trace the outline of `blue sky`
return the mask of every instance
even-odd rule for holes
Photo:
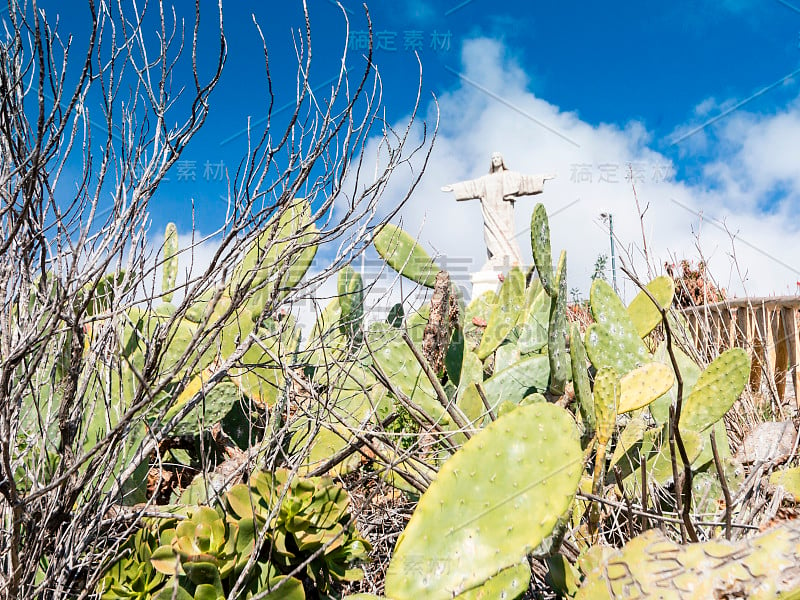
[[[627,174],[634,168],[640,206],[649,207],[644,224],[652,266],[685,258],[709,260],[721,284],[737,293],[794,293],[800,280],[800,262],[795,248],[800,191],[800,4],[779,0],[740,0],[658,3],[544,3],[447,0],[368,1],[377,44],[374,60],[381,74],[387,119],[404,124],[416,93],[419,67],[411,47],[417,47],[423,67],[423,116],[434,120],[432,94],[440,101],[440,137],[421,187],[401,215],[404,225],[435,253],[483,262],[479,209],[463,209],[437,190],[443,184],[484,174],[491,151],[503,151],[510,168],[526,172],[558,172],[558,179],[539,198],[518,203],[517,216],[521,239],[534,202],[540,200],[560,217],[553,217],[553,245],[566,248],[573,258],[569,285],[585,291],[596,255],[608,251],[608,234],[597,215],[613,211],[620,248],[638,268],[645,269],[641,226]],[[222,171],[234,168],[246,145],[242,131],[249,115],[255,122],[264,115],[264,82],[261,43],[251,17],[255,15],[267,39],[277,106],[293,101],[295,61],[291,32],[304,25],[299,1],[280,2],[229,2],[224,8],[229,61],[213,97],[207,127],[189,144],[182,162],[152,200],[153,230],[173,219],[184,232],[191,228],[190,201],[200,208],[197,226],[207,232],[224,216]],[[345,16],[350,22],[349,65],[358,66],[366,23],[360,1],[342,0],[344,11],[329,0],[313,0],[310,7],[314,57],[312,82],[322,85],[337,73],[345,35]],[[81,32],[81,10],[65,14],[65,28]],[[213,26],[215,3],[201,2]],[[401,192],[389,189],[385,201],[390,204]],[[397,190],[406,181],[400,173]]]

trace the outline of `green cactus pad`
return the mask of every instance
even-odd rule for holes
[[[471,301],[467,306],[464,315],[464,322],[463,329],[465,338],[466,348],[473,351],[477,349],[479,345],[491,314],[498,301],[497,293],[491,291],[487,291]]]
[[[213,387],[199,404],[170,431],[171,436],[194,435],[220,422],[236,403],[241,399],[241,394],[235,385],[229,382],[220,382]],[[201,373],[191,380],[162,420],[165,424],[202,388],[203,380],[207,377],[205,373]]]
[[[361,332],[364,312],[363,306],[364,298],[364,290],[362,277],[348,264],[340,271],[337,284],[338,300],[340,311],[340,331],[348,337],[352,343],[360,343]]]
[[[396,388],[424,410],[427,415],[444,426],[451,426],[451,419],[439,402],[435,390],[411,350],[404,341],[400,331],[384,322],[371,323],[367,336],[368,346],[376,363]]]
[[[531,219],[531,243],[534,261],[542,285],[551,298],[556,296],[557,292],[557,287],[555,284],[552,262],[549,223],[545,207],[542,203],[537,203],[534,209]]]
[[[531,577],[531,568],[525,560],[523,563],[505,569],[479,586],[456,596],[455,600],[513,600],[520,597],[527,591]]]
[[[593,400],[588,373],[586,352],[582,341],[578,324],[573,322],[570,327],[570,356],[574,390],[586,434],[593,435],[595,428],[595,421]]]
[[[795,467],[774,471],[769,478],[769,485],[780,486],[791,495],[795,502],[800,502],[800,467]]]
[[[630,372],[621,378],[620,385],[621,390],[618,413],[622,414],[643,408],[667,392],[673,386],[674,378],[671,368],[666,365],[654,362],[646,364]]]
[[[465,341],[461,326],[453,327],[453,329],[444,359],[445,369],[448,377],[448,381],[457,387],[460,383],[461,377],[461,370],[463,365],[465,352],[467,352],[465,345]]]
[[[619,463],[623,471],[627,475],[640,465],[637,457],[634,463],[634,451],[641,446],[647,426],[645,419],[641,415],[631,419],[619,435],[616,441],[614,450],[608,468],[612,468]]]
[[[434,288],[436,276],[441,269],[412,237],[402,229],[392,224],[384,224],[376,234],[374,240],[374,245],[379,255],[396,271],[405,277],[419,284],[430,288]]]
[[[570,376],[570,359],[567,348],[568,329],[566,312],[567,294],[566,252],[562,250],[558,263],[554,285],[558,295],[553,300],[550,311],[548,333],[548,354],[550,369],[550,376],[549,389],[550,393],[561,396],[564,392],[566,382]]]
[[[665,425],[660,448],[656,455],[648,459],[646,466],[649,474],[649,479],[661,485],[666,485],[673,480],[672,461],[667,434]],[[695,464],[702,452],[706,441],[698,433],[691,431],[681,431],[681,436],[690,464]],[[683,470],[684,464],[677,447],[675,448],[678,472]]]
[[[457,405],[462,412],[467,418],[470,423],[476,428],[480,427],[485,414],[485,407],[478,391],[474,383],[470,383],[463,388],[458,394]]]
[[[605,367],[613,367],[619,374],[623,375],[641,365],[651,361],[652,357],[649,353],[622,302],[609,284],[601,279],[595,279],[592,284],[590,294],[591,311],[596,322],[587,328],[585,340],[586,350],[593,365],[598,369]]]
[[[416,346],[421,347],[425,328],[428,323],[430,314],[430,304],[425,304],[416,311],[412,312],[408,317],[406,323],[406,328],[410,338],[412,339]]]
[[[534,355],[523,359],[511,367],[497,373],[482,383],[488,400],[493,408],[506,400],[517,403],[532,391],[542,392],[546,390],[549,377],[549,366],[548,357],[541,355]]]
[[[507,342],[500,345],[495,352],[493,368],[496,373],[512,366],[521,360],[521,356],[518,344]]]
[[[599,370],[595,377],[593,395],[597,437],[600,444],[607,444],[613,435],[620,395],[620,383],[618,374],[613,369],[605,367]]]
[[[685,399],[694,387],[702,371],[700,367],[686,354],[678,348],[674,346],[673,351],[683,383],[683,395]],[[649,405],[649,411],[658,424],[663,424],[669,417],[669,407],[675,403],[677,396],[677,377],[670,391]],[[672,368],[672,363],[666,347],[666,343],[662,343],[656,351],[654,356],[655,360]]]
[[[740,348],[733,348],[721,354],[702,372],[690,394],[684,400],[680,420],[681,431],[687,430],[702,432],[721,419],[733,405],[743,390],[748,380],[750,371],[750,359],[746,351]]]
[[[646,337],[654,328],[660,324],[662,319],[660,309],[656,307],[651,299],[644,291],[640,291],[627,308],[627,312],[642,339]],[[669,276],[660,276],[647,283],[646,288],[658,302],[660,308],[669,308],[673,299],[675,287],[674,281]]]
[[[548,343],[548,332],[551,298],[542,287],[538,279],[534,279],[528,288],[526,305],[520,317],[519,332],[517,344],[521,353],[526,354],[538,351]]]
[[[459,390],[463,389],[470,383],[483,383],[483,364],[477,357],[474,352],[464,351],[463,360],[460,371]]]
[[[163,249],[163,256],[164,262],[162,268],[163,268],[162,289],[165,293],[162,297],[164,302],[171,302],[173,295],[173,290],[176,283],[178,271],[178,239],[176,227],[174,223],[168,223],[165,230]]]
[[[291,316],[280,322],[269,320],[263,324],[270,329],[259,329],[260,344],[253,344],[241,358],[238,365],[229,371],[230,377],[248,397],[267,406],[274,405],[285,381],[282,367],[274,361],[274,357],[291,355],[298,349],[300,330]],[[222,345],[222,357],[229,356],[236,347],[235,329],[224,333]]]
[[[692,486],[692,492],[693,512],[706,514],[712,517],[717,514],[720,508],[724,506],[724,494],[716,468],[712,468],[698,473],[693,477]],[[735,498],[744,482],[744,468],[741,463],[730,457],[721,459],[723,473],[730,494]]]
[[[394,600],[446,600],[478,586],[505,569],[518,564],[548,535],[572,502],[582,471],[582,454],[577,428],[571,414],[555,405],[539,403],[521,408],[495,421],[476,434],[442,466],[436,478],[422,497],[404,532],[400,536],[386,576],[386,594]]]
[[[598,369],[605,367],[614,368],[619,374],[625,374],[642,365],[652,361],[651,357],[638,334],[620,333],[619,329],[609,328],[599,323],[592,323],[586,330],[584,341],[586,352],[592,364]]]
[[[521,270],[517,267],[513,267],[509,272],[504,281],[500,290],[498,300],[490,315],[477,352],[478,357],[483,360],[493,353],[515,326],[524,303],[525,289],[525,278]]]
[[[272,277],[278,271],[286,269],[280,284],[281,288],[288,288],[287,283],[292,281],[297,282],[306,271],[316,250],[314,242],[318,235],[312,219],[311,205],[304,199],[295,199],[292,204],[279,212],[265,227],[264,231],[254,242],[235,271],[231,283],[236,287],[252,276],[251,288],[258,286]],[[269,298],[271,294],[270,288],[278,282],[273,281],[257,295]]]
[[[697,598],[718,598],[739,597],[754,600],[767,600],[777,598],[797,598],[800,593],[800,563],[797,559],[797,549],[800,544],[800,522],[790,520],[755,536],[734,542],[716,539],[701,543],[682,545],[669,539],[659,529],[652,529],[631,540],[620,550],[613,551],[597,566],[589,571],[576,597],[577,600],[597,600],[635,597],[642,600],[687,600]]]

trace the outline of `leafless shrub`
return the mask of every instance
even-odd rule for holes
[[[226,220],[214,235],[219,244],[207,268],[193,271],[181,285],[176,310],[150,322],[142,364],[126,363],[123,343],[134,312],[154,310],[161,303],[153,275],[165,257],[153,253],[146,232],[149,199],[208,117],[210,94],[217,84],[227,56],[221,4],[211,18],[218,22],[216,59],[210,67],[198,63],[198,46],[213,43],[200,37],[200,2],[195,2],[194,21],[188,28],[164,3],[148,3],[142,12],[120,1],[89,5],[92,19],[85,49],[62,37],[53,21],[35,5],[10,0],[6,36],[0,45],[0,316],[0,584],[4,598],[88,596],[120,540],[153,505],[139,505],[135,511],[114,511],[130,475],[143,469],[180,419],[189,413],[257,340],[252,334],[236,340],[235,351],[210,367],[202,387],[170,418],[138,439],[133,435],[157,401],[163,419],[205,353],[214,352],[229,321],[255,294],[262,294],[263,308],[256,320],[261,323],[306,294],[368,244],[378,219],[377,203],[393,172],[420,150],[427,162],[427,136],[417,148],[407,148],[411,126],[397,133],[379,117],[381,87],[369,54],[356,78],[344,68],[322,98],[310,87],[311,27],[308,18],[297,40],[297,100],[285,129],[275,132],[273,88],[265,39],[263,65],[269,93],[264,131],[248,131],[248,149],[231,182]],[[222,281],[236,270],[246,249],[267,232],[268,245],[281,251],[261,254],[260,263],[229,287],[230,305],[206,316],[176,352],[168,353],[188,310],[203,297],[213,305],[220,299]],[[280,281],[311,244],[337,243],[338,251],[330,263],[290,291],[255,279],[257,270],[270,269],[270,282]],[[276,225],[300,195],[311,200],[318,233],[312,241],[309,226],[284,239]],[[377,169],[365,176],[364,148],[376,125],[382,135]],[[121,403],[121,369],[130,369],[137,382],[131,397]],[[145,23],[159,23],[155,47]],[[188,76],[193,85],[179,90],[171,86]],[[281,369],[288,373],[292,366],[276,356]]]

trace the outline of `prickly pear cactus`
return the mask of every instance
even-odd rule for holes
[[[736,542],[713,540],[697,544],[681,545],[668,539],[657,529],[650,530],[629,541],[622,550],[614,551],[599,565],[589,571],[576,597],[579,600],[589,600],[635,598],[643,600],[684,600],[704,598],[748,598],[752,600],[763,600],[786,597],[796,598],[800,591],[800,564],[797,553],[800,543],[800,521],[787,521],[759,535]]]
[[[665,276],[659,276],[651,281],[645,286],[650,293],[658,302],[659,307],[655,306],[652,300],[644,291],[640,291],[627,308],[628,315],[642,338],[646,337],[655,327],[661,323],[662,318],[660,308],[669,308],[673,300],[675,285],[671,277]]]
[[[163,259],[164,257],[162,288],[164,292],[163,299],[164,302],[171,302],[173,295],[173,290],[176,284],[178,269],[178,243],[177,230],[174,223],[170,223],[166,226],[163,247]]]
[[[542,284],[548,295],[552,298],[556,296],[558,291],[554,279],[550,239],[549,222],[544,204],[538,203],[534,208],[531,220],[531,243],[534,261],[537,270]]]
[[[498,405],[504,401],[510,401],[516,403],[533,391],[544,392],[547,387],[549,375],[548,357],[543,355],[531,355],[521,360],[510,367],[496,373],[482,384],[489,400],[493,407]]]
[[[684,401],[680,421],[680,428],[698,432],[702,432],[721,419],[738,398],[747,383],[750,371],[750,359],[746,351],[740,348],[733,348],[722,353],[702,372],[690,394]]]
[[[653,361],[623,303],[608,283],[601,279],[594,279],[590,292],[591,311],[596,322],[587,328],[585,339],[586,351],[593,365],[598,369],[605,367],[612,367],[622,376],[640,365]]]
[[[363,306],[364,298],[362,277],[349,264],[340,271],[338,279],[338,301],[340,308],[340,331],[346,335],[352,344],[359,345],[363,336],[362,328],[364,311]]]
[[[531,577],[531,571],[529,563],[525,562],[503,570],[480,586],[467,591],[457,596],[454,600],[513,600],[521,596],[527,591]]]
[[[544,289],[538,279],[533,279],[526,292],[526,305],[518,323],[519,335],[517,346],[522,354],[526,354],[538,351],[548,343],[548,333],[551,299]]]
[[[618,374],[611,368],[602,368],[597,373],[593,392],[595,412],[597,447],[592,490],[594,494],[599,494],[604,477],[606,453],[609,442],[613,434],[615,426],[620,393],[620,384]],[[593,507],[592,522],[595,526],[599,518],[596,503]]]
[[[491,314],[498,301],[497,295],[492,291],[488,291],[478,297],[473,299],[466,308],[464,316],[464,324],[463,331],[465,339],[465,348],[472,351],[477,349],[479,345]]]
[[[316,227],[313,222],[311,207],[306,199],[296,199],[291,205],[268,223],[264,231],[252,245],[235,271],[231,281],[233,288],[249,280],[251,289],[269,281],[256,295],[253,301],[263,304],[263,300],[270,297],[274,288],[278,283],[275,276],[276,272],[284,272],[280,284],[281,290],[278,295],[285,296],[290,290],[290,284],[298,281],[304,275],[316,253],[316,245],[314,241],[318,236]],[[302,252],[294,253],[293,248],[304,247]]]
[[[399,330],[384,322],[371,323],[367,336],[367,345],[376,364],[396,389],[425,411],[428,416],[444,426],[452,425],[452,421],[446,410],[442,407],[437,398],[436,391],[411,350],[405,343]]]
[[[578,323],[572,323],[570,331],[570,356],[574,390],[586,434],[590,436],[595,432],[595,421],[593,401],[587,367],[587,358]]]
[[[386,595],[394,600],[445,600],[478,587],[505,569],[519,564],[550,532],[572,502],[582,471],[582,455],[578,431],[571,414],[555,405],[538,403],[520,408],[498,419],[476,434],[442,466],[436,478],[422,497],[405,530],[398,540],[394,555],[387,572]]]
[[[554,287],[557,293],[551,304],[548,332],[548,353],[550,372],[549,393],[560,396],[564,393],[566,382],[570,375],[570,359],[567,347],[567,340],[568,336],[566,311],[567,299],[566,253],[562,250],[556,272]]]
[[[612,437],[614,430],[618,408],[620,392],[620,384],[618,375],[612,368],[603,368],[597,372],[593,391],[597,436],[599,444],[606,445]]]
[[[481,360],[485,359],[495,351],[511,331],[517,322],[524,303],[525,291],[525,276],[518,267],[513,267],[509,272],[504,281],[500,290],[498,300],[490,315],[477,352],[478,356]]]
[[[666,365],[659,363],[648,363],[630,372],[620,379],[620,398],[618,410],[620,414],[634,411],[648,405],[670,390],[674,381],[672,370]]]
[[[430,288],[434,287],[437,273],[441,270],[420,245],[407,233],[400,228],[390,224],[384,224],[375,236],[373,243],[379,255],[396,271],[405,277],[422,285]]]

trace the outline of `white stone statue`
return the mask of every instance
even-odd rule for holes
[[[475,179],[444,186],[440,189],[445,192],[454,192],[458,201],[480,199],[484,223],[484,235],[488,256],[488,260],[481,270],[485,271],[522,264],[520,251],[514,235],[513,208],[517,197],[542,193],[545,180],[553,179],[556,175],[527,175],[508,170],[500,153],[492,153],[490,174]]]

